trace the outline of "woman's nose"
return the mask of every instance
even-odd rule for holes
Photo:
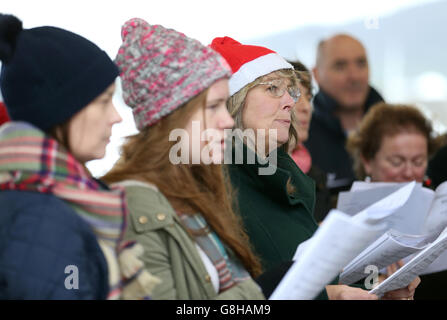
[[[293,106],[294,106],[295,102],[295,101],[291,96],[287,90],[282,97],[281,102],[281,108],[285,110],[290,111]]]
[[[112,120],[112,124],[116,124],[122,122],[123,119],[122,118],[118,112],[115,105],[113,103],[112,108],[112,114],[111,118]]]

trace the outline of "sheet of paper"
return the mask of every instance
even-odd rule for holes
[[[416,182],[412,182],[404,185],[404,186],[366,208],[354,216],[354,219],[359,219],[363,221],[369,221],[377,219],[385,219],[389,229],[393,229],[406,234],[423,234],[423,228],[431,204],[435,193],[427,188],[423,188],[421,184],[416,184]],[[363,191],[370,194],[365,196],[373,196],[375,189]]]
[[[422,276],[428,274],[445,271],[447,270],[447,251],[444,251],[440,256],[436,258],[436,260],[431,263],[431,264],[418,275]],[[415,257],[417,253],[403,259],[404,263],[406,263]]]
[[[372,265],[376,267],[380,270],[385,267],[423,249],[433,241],[433,237],[424,235],[406,235],[394,230],[389,230],[363,251],[345,267],[340,277],[340,283],[347,284],[351,284],[366,277],[370,272],[365,272],[365,268]]]
[[[438,186],[435,192],[435,195],[430,208],[424,225],[423,232],[428,234],[439,233],[447,226],[447,181]]]
[[[387,292],[408,286],[415,277],[419,275],[434,261],[447,249],[447,227],[434,242],[421,251],[412,259],[385,280],[380,284],[370,291],[370,293],[378,295],[380,297]]]
[[[435,273],[445,271],[447,270],[447,251],[445,251],[434,261],[425,269],[419,274],[423,275]]]
[[[375,221],[382,220],[389,217],[393,213],[397,210],[395,209],[402,207],[408,200],[414,189],[416,185],[414,181],[405,185],[396,191],[369,206],[355,215],[353,219],[360,222],[364,222],[373,224]]]
[[[385,231],[383,224],[369,225],[355,221],[349,216],[337,210],[331,210],[324,222],[317,231],[308,245],[283,278],[269,299],[274,300],[302,300],[313,299],[331,281],[339,274],[343,267],[357,255],[375,238]]]
[[[401,188],[404,185],[401,184],[397,185],[388,185],[366,190],[346,191],[339,193],[337,203],[337,209],[349,215],[354,215],[365,209],[376,202],[382,199]],[[374,185],[376,184],[370,183],[368,185]]]
[[[447,225],[447,182],[443,182],[435,191],[423,187],[419,184],[414,190],[407,203],[390,218],[390,228],[398,230],[404,233],[423,234],[439,234]],[[338,198],[337,209],[350,215],[354,215],[400,188],[408,183],[395,183],[373,182],[355,181],[352,186],[350,191],[340,193]],[[425,214],[425,219],[421,226],[421,220]]]
[[[408,182],[399,183],[389,182],[374,182],[358,181],[354,181],[351,187],[350,191],[361,191],[379,188],[386,187],[394,187],[395,189],[396,190],[402,187],[408,183]]]
[[[310,245],[311,241],[314,238],[311,238],[306,241],[302,242],[298,247],[296,251],[292,260],[295,261],[299,259],[305,251],[308,246]]]

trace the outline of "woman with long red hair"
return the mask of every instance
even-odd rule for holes
[[[232,73],[224,59],[212,49],[174,30],[157,25],[150,25],[142,19],[132,19],[123,26],[122,33],[123,43],[115,60],[121,69],[124,101],[132,108],[139,133],[129,138],[122,148],[121,159],[103,179],[110,183],[118,183],[126,188],[127,200],[130,211],[130,221],[125,238],[142,243],[146,250],[141,257],[147,269],[162,280],[151,295],[155,299],[264,299],[263,293],[251,277],[260,274],[260,264],[252,252],[246,235],[238,218],[232,210],[231,191],[226,174],[221,164],[223,160],[225,129],[231,129],[234,123],[226,108],[228,96],[228,79]]]

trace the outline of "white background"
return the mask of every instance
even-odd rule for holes
[[[66,1],[44,0],[2,0],[0,11],[16,15],[23,23],[25,28],[48,25],[64,28],[84,36],[94,42],[114,58],[121,43],[120,36],[121,25],[127,20],[133,17],[140,17],[152,24],[161,24],[166,27],[175,29],[206,44],[210,43],[213,38],[219,36],[230,36],[241,42],[249,44],[250,40],[273,35],[290,30],[308,26],[334,26],[360,20],[368,21],[374,18],[394,13],[404,9],[435,2],[422,0],[385,0],[363,1],[339,0],[335,1],[325,0],[268,0],[224,0],[220,1],[208,0],[170,0],[161,1],[146,0],[102,1],[70,0]],[[125,136],[136,132],[130,109],[123,104],[120,90],[117,90],[114,100],[117,108],[124,120],[121,124],[115,126],[105,159],[90,162],[88,166],[95,176],[99,176],[107,171],[117,159],[119,147]],[[440,94],[443,99],[445,90],[447,96],[447,80],[438,74],[428,72],[420,82],[420,89],[424,92],[431,91],[433,95]],[[286,57],[292,58],[288,52],[281,52],[281,48],[273,48]],[[438,131],[444,131],[442,124],[438,124]],[[311,56],[308,61],[304,61],[310,67]],[[405,96],[400,95],[399,100],[405,100]],[[388,90],[390,97],[393,92]],[[339,31],[334,27],[334,33]]]

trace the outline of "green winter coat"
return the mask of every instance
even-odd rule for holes
[[[315,186],[314,181],[303,173],[288,154],[281,147],[277,151],[277,165],[276,172],[272,175],[259,175],[259,168],[267,166],[257,163],[247,164],[246,152],[253,152],[244,145],[244,164],[237,164],[233,161],[229,166],[229,172],[232,184],[237,196],[236,211],[240,213],[247,233],[256,253],[260,258],[264,270],[268,270],[281,262],[292,260],[298,245],[312,237],[318,226],[314,218],[313,213],[315,202]],[[296,190],[293,194],[288,194],[286,186],[289,178]],[[318,299],[327,299],[326,291],[324,290]]]
[[[258,285],[251,279],[244,281],[220,294],[217,294],[193,240],[181,224],[179,218],[166,198],[152,185],[134,181],[126,181],[119,184],[125,187],[129,213],[127,229],[125,236],[125,240],[136,240],[145,247],[142,259],[148,271],[162,280],[161,284],[157,285],[152,294],[152,299],[180,299],[184,300],[195,299],[227,299],[231,300],[248,299],[265,299]],[[226,248],[228,254],[231,258],[235,256],[230,249]]]

